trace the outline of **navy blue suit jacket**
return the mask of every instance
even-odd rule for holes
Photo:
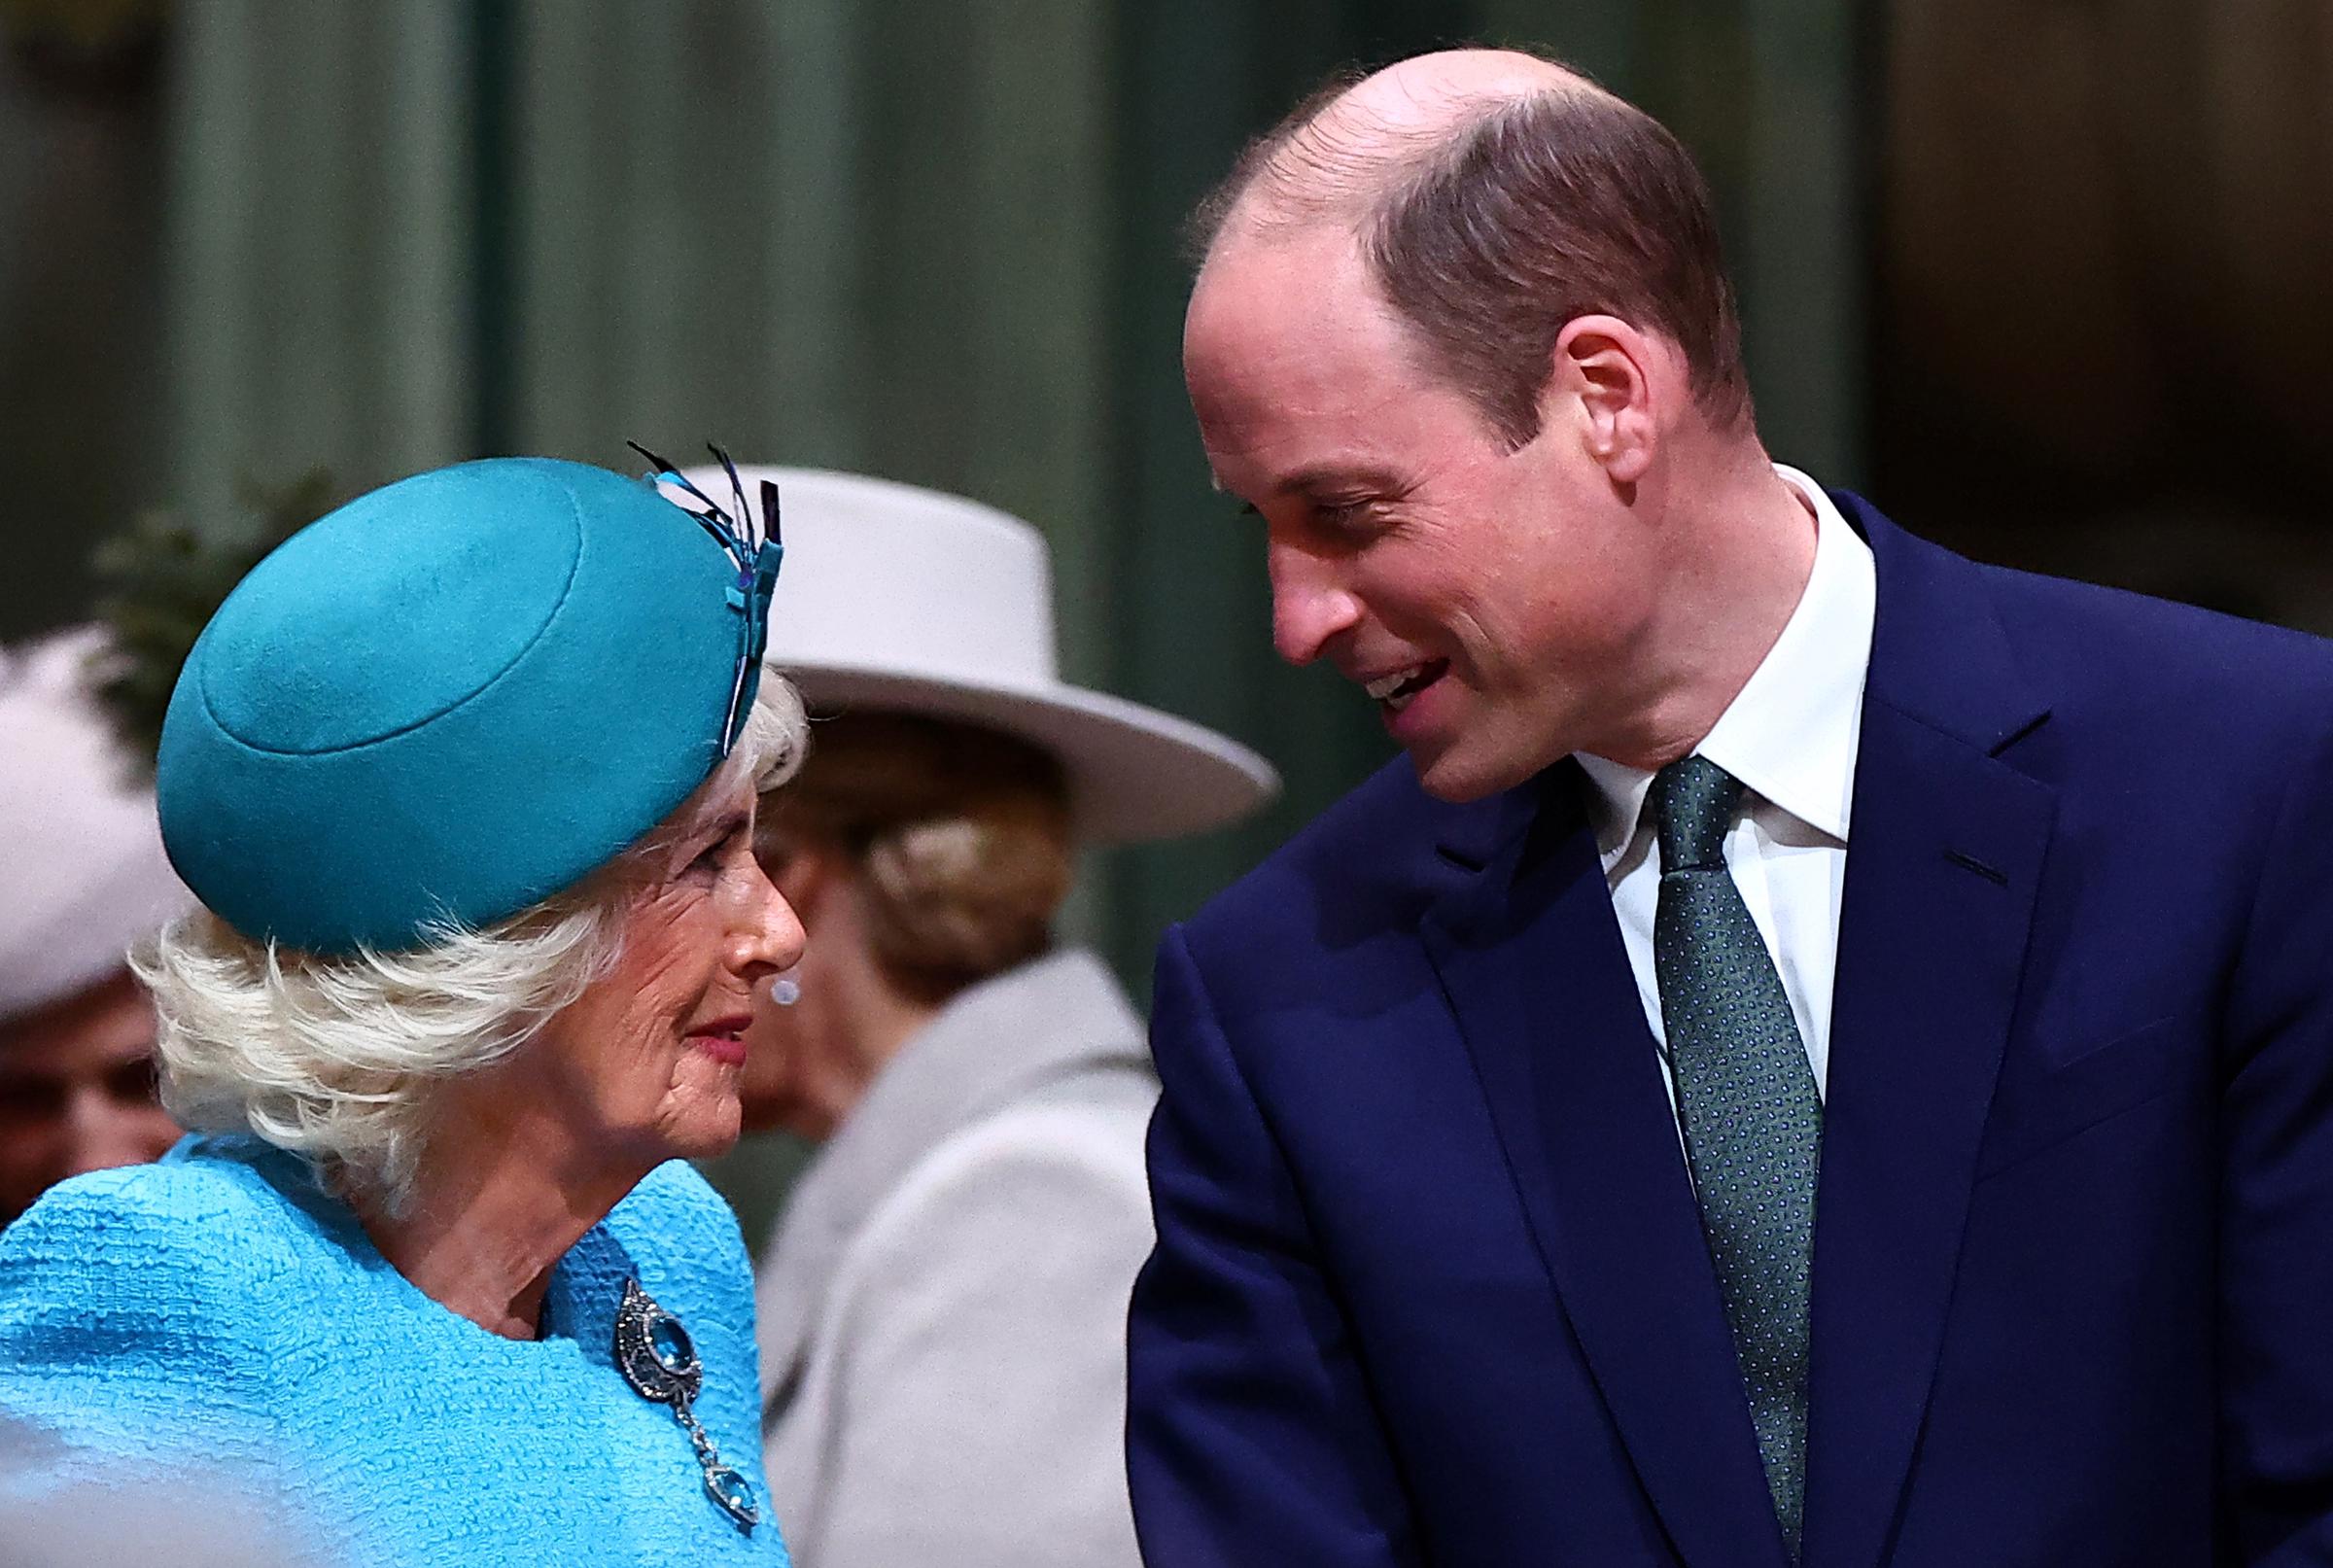
[[[1847,495],[1839,505],[1875,551],[1878,598],[1843,897],[1814,1252],[1805,1568],[2055,1568],[2333,1562],[2333,645],[2159,602],[1977,565],[1911,538]],[[1425,797],[1405,760],[1374,778],[1162,944],[1153,1042],[1165,1091],[1149,1145],[1159,1243],[1136,1287],[1131,1325],[1130,1462],[1138,1528],[1152,1567],[1782,1568],[1786,1561],[1668,1103],[1571,764],[1464,807]]]

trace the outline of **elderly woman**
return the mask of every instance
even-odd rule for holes
[[[797,575],[776,594],[768,662],[794,679],[818,718],[817,747],[798,779],[763,802],[762,860],[815,937],[751,1033],[745,1090],[749,1125],[780,1125],[826,1143],[799,1185],[761,1273],[770,1483],[806,1568],[1134,1568],[1137,1559],[1123,1461],[1124,1331],[1130,1288],[1152,1240],[1141,1140],[1157,1089],[1137,1017],[1095,955],[1055,945],[1054,926],[1083,844],[1164,837],[1227,822],[1269,799],[1276,780],[1256,754],[1195,724],[1058,679],[1045,543],[1028,524],[962,499],[855,475],[754,470],[783,483]]]
[[[759,1468],[749,1263],[730,1212],[684,1163],[734,1141],[751,990],[799,958],[801,929],[752,855],[757,792],[792,766],[803,737],[799,705],[757,666],[777,551],[744,515],[579,464],[511,459],[464,465],[390,485],[313,524],[261,564],[213,617],[177,684],[157,771],[163,842],[202,908],[169,927],[141,961],[157,1002],[163,1098],[195,1134],[157,1165],[81,1177],[53,1189],[0,1238],[0,1411],[57,1446],[59,1482],[177,1469],[228,1477],[346,1563],[785,1562]]]

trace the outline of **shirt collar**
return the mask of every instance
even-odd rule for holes
[[[1817,515],[1817,547],[1809,579],[1783,631],[1743,687],[1694,750],[1741,781],[1748,789],[1817,831],[1843,844],[1847,841],[1864,685],[1875,615],[1876,586],[1872,554],[1818,483],[1799,470],[1776,464],[1776,472],[1805,497]],[[1593,786],[1590,807],[1607,863],[1634,839],[1651,774],[1583,752],[1577,758]]]

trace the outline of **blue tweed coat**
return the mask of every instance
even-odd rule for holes
[[[159,1164],[82,1176],[53,1190],[0,1236],[0,1416],[44,1429],[65,1454],[56,1481],[151,1475],[188,1466],[245,1485],[332,1561],[408,1564],[786,1564],[762,1474],[749,1266],[733,1215],[685,1164],[660,1167],[564,1258],[553,1274],[540,1341],[503,1340],[429,1300],[382,1260],[346,1205],[318,1189],[302,1163],[248,1138],[189,1138]],[[751,1480],[764,1522],[745,1534],[707,1498],[689,1442],[669,1411],[635,1395],[611,1362],[612,1318],[624,1279],[632,1275],[691,1332],[706,1372],[696,1412],[730,1463]]]

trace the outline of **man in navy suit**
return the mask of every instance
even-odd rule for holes
[[[1150,1144],[1158,1237],[1131,1320],[1130,1462],[1139,1532],[1152,1568],[2057,1568],[2333,1562],[2333,655],[2318,642],[2132,596],[1979,566],[1900,533],[1867,504],[1770,463],[1757,436],[1704,186],[1665,130],[1580,79],[1525,55],[1468,52],[1411,59],[1307,106],[1248,153],[1218,200],[1186,328],[1186,373],[1214,475],[1264,520],[1278,650],[1362,684],[1407,753],[1164,941],[1153,1041],[1165,1091]]]

